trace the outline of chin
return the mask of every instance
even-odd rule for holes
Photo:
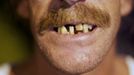
[[[93,71],[93,70],[97,68],[102,61],[107,53],[107,51],[97,50],[94,48],[87,47],[77,48],[72,47],[67,49],[66,47],[65,49],[61,47],[59,48],[45,48],[44,46],[45,50],[44,48],[43,50],[43,46],[41,52],[44,57],[45,58],[46,58],[49,64],[60,72],[66,73],[69,74],[82,74]],[[103,52],[98,52],[101,51]]]
[[[108,53],[109,52],[111,47],[113,44],[114,39],[110,30],[109,32],[108,29],[105,30],[98,28],[92,33],[85,33],[73,35],[63,35],[53,32],[45,32],[43,36],[38,36],[37,38],[37,42],[41,51],[42,55],[43,55],[44,59],[47,59],[48,63],[56,69],[58,69],[59,72],[63,72],[69,74],[83,74],[89,72],[91,72],[98,67],[105,58]],[[104,35],[102,37],[102,34],[106,34]]]

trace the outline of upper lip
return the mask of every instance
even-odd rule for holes
[[[90,22],[85,22],[79,21],[73,20],[75,21],[71,21],[67,23],[65,23],[62,25],[52,25],[52,27],[59,27],[67,25],[72,25],[85,24],[92,25],[96,25],[98,24],[94,24]]]
[[[50,10],[44,15],[42,15],[42,19],[41,17],[39,21],[40,21],[39,27],[41,27],[38,29],[42,31],[51,29],[55,27],[59,27],[67,25],[77,25],[82,23],[90,25],[96,25],[98,27],[108,27],[110,24],[110,14],[107,14],[109,13],[103,11],[100,9],[94,8],[94,9],[83,3],[76,3],[75,5],[69,8],[65,9],[61,9],[57,11],[50,11]]]
[[[93,24],[90,22],[85,22],[76,20],[72,20],[74,21],[67,22],[61,25],[54,25],[56,24],[44,26],[45,25],[42,26],[41,24],[42,27],[39,28],[39,32],[44,32],[46,30],[54,30],[52,29],[56,28],[67,25],[75,25],[82,24],[95,25],[97,27],[99,26],[97,24]]]

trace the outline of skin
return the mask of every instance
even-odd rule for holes
[[[69,74],[86,75],[106,75],[110,73],[112,74],[110,75],[118,75],[118,70],[116,66],[115,68],[115,63],[122,63],[124,67],[126,65],[121,61],[125,62],[122,60],[118,60],[115,53],[115,45],[116,35],[118,31],[121,16],[122,16],[120,11],[124,9],[121,8],[121,0],[84,0],[78,1],[71,3],[65,0],[65,2],[61,2],[58,0],[29,0],[25,1],[25,5],[27,5],[28,9],[23,9],[27,12],[23,13],[20,13],[21,9],[21,4],[20,2],[20,7],[18,7],[19,13],[22,17],[29,19],[31,22],[31,30],[36,41],[39,49],[36,50],[35,55],[36,59],[31,61],[35,62],[32,64],[42,64],[41,68],[37,68],[44,73],[40,74],[41,75],[48,73],[48,75],[53,73],[59,75]],[[83,33],[74,35],[67,35],[59,34],[51,30],[52,29],[49,28],[62,26],[66,24],[77,24],[82,23],[93,24],[97,26],[93,31],[87,33]],[[128,75],[127,74],[127,69],[123,67],[124,71],[124,74]],[[50,66],[47,65],[49,64]]]
[[[112,44],[115,39],[115,36],[117,32],[120,20],[119,11],[119,0],[108,0],[110,1],[103,0],[99,1],[89,0],[84,1],[86,2],[81,2],[86,5],[87,9],[87,11],[89,7],[89,15],[90,13],[90,8],[94,10],[94,11],[92,12],[97,13],[97,10],[101,10],[105,17],[108,13],[108,18],[110,18],[110,23],[106,23],[108,27],[101,26],[97,28],[94,32],[89,33],[85,34],[90,36],[79,37],[83,35],[78,35],[78,37],[70,36],[72,35],[62,35],[55,33],[51,31],[46,31],[43,33],[42,34],[44,35],[39,35],[38,31],[40,24],[40,19],[43,17],[48,18],[50,17],[46,17],[49,15],[45,15],[43,14],[48,14],[52,12],[48,9],[51,5],[51,0],[46,1],[46,0],[39,1],[35,0],[30,0],[30,4],[32,15],[32,22],[33,32],[35,36],[37,43],[38,43],[42,53],[47,59],[51,64],[60,70],[67,73],[75,74],[79,74],[84,73],[90,71],[92,71],[95,67],[99,65],[104,58],[104,57],[107,53],[111,47]],[[78,6],[76,4],[76,7],[68,8],[69,10],[65,11],[67,12],[62,11],[69,16],[70,11],[77,14],[78,11],[76,11],[72,9],[78,7],[81,10],[84,9],[84,7],[81,9],[80,8],[80,6],[83,4],[79,4]],[[85,19],[90,21],[90,19],[93,20],[96,24],[97,22],[102,23],[97,20],[89,17],[85,17]],[[51,23],[53,19],[50,18],[50,20],[45,21],[46,24],[44,25],[53,25],[56,23],[49,24],[47,23],[47,22]],[[116,7],[111,4],[111,1],[117,5]],[[65,19],[68,18],[70,19],[70,18],[73,14],[70,14],[71,16],[67,17],[65,17]],[[73,20],[71,17],[71,21],[74,20],[78,19],[73,17],[74,18]],[[105,14],[105,11],[107,11],[107,14]],[[62,23],[61,23],[57,25],[62,25]],[[90,15],[97,16],[93,14],[92,14]],[[60,10],[57,12],[62,12]],[[87,13],[86,15],[88,15],[88,11]],[[37,8],[40,7],[40,9]],[[111,10],[108,9],[111,8]],[[83,13],[82,17],[84,15]],[[58,21],[60,21],[59,18]],[[46,30],[48,28],[47,26]],[[110,11],[113,10],[112,12]],[[80,15],[75,15],[78,16]],[[64,23],[67,21],[63,22]],[[105,24],[100,24],[103,25]]]

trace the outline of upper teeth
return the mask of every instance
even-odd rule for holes
[[[94,27],[93,25],[83,24],[77,24],[79,25],[69,26],[69,24],[67,28],[67,26],[58,27],[58,33],[63,34],[76,34],[80,32],[86,33],[91,31],[95,28]]]
[[[70,26],[69,29],[69,33],[71,34],[75,34],[75,30],[73,26]]]
[[[90,30],[88,29],[92,29],[89,27],[93,27],[91,25],[87,26],[89,25],[85,24],[83,26],[83,32],[86,33]]]
[[[75,26],[77,32],[78,31],[83,31],[83,25],[81,24],[79,24]]]
[[[69,33],[66,28],[67,27],[63,26],[61,28],[60,26],[58,30],[60,30],[60,33],[63,34],[69,34]]]

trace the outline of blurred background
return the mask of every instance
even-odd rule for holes
[[[16,19],[12,13],[11,9],[9,8],[10,6],[9,2],[6,0],[0,0],[0,64],[5,63],[11,63],[20,62],[25,60],[30,57],[33,51],[33,42],[32,42],[33,40],[31,34],[29,30],[30,30],[28,26],[22,24],[25,24],[21,22],[16,20]]]
[[[33,37],[31,35],[30,30],[29,23],[23,20],[16,18],[12,11],[12,8],[10,8],[10,4],[9,4],[8,0],[1,0],[0,3],[0,64],[5,63],[12,63],[21,62],[28,59],[33,53]],[[125,55],[129,55],[134,56],[134,10],[133,10],[130,15],[127,16],[122,18],[122,22],[121,25],[117,38],[117,52],[120,54]]]
[[[134,0],[133,0],[132,5],[132,10],[130,14],[123,17],[122,17],[120,29],[118,33],[117,40],[117,52],[120,54],[125,55],[129,55],[134,57]]]

